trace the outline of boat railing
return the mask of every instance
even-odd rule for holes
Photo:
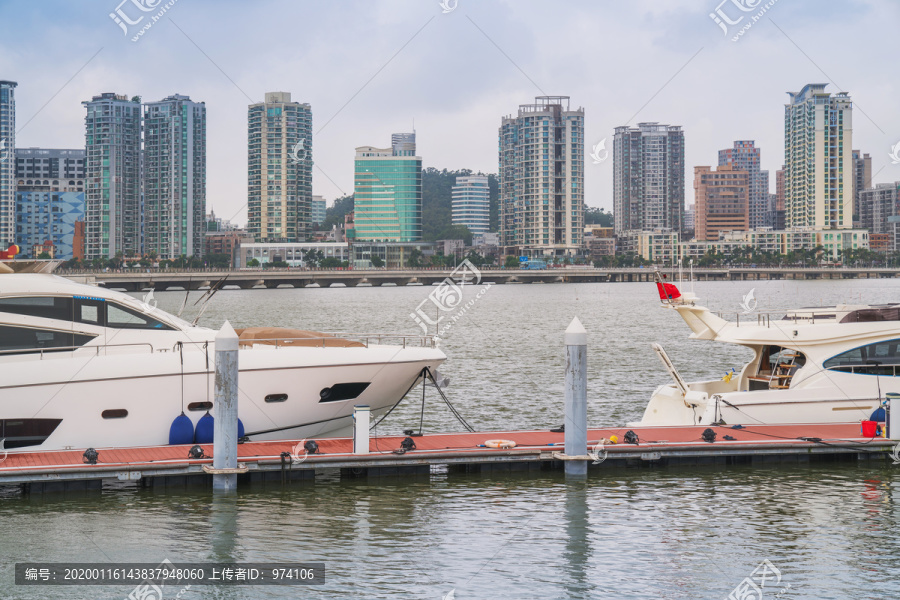
[[[835,308],[817,311],[800,309],[789,311],[783,310],[740,312],[729,312],[717,311],[713,313],[724,320],[734,322],[739,328],[742,323],[746,326],[752,326],[771,327],[772,322],[788,322],[810,324],[816,324],[817,318],[820,322],[834,322],[835,316]]]
[[[11,355],[38,355],[42,361],[45,353],[74,352],[81,350],[94,350],[94,355],[99,355],[101,350],[107,350],[111,348],[142,347],[148,348],[151,355],[154,351],[154,347],[149,343],[128,343],[124,344],[105,344],[73,346],[61,346],[4,350],[0,350],[0,356]]]
[[[437,348],[437,342],[434,335],[421,335],[378,333],[371,334],[363,333],[333,332],[321,332],[322,336],[300,337],[248,338],[239,340],[239,347],[248,348],[256,344],[271,346],[276,348],[287,347],[295,348],[300,347],[337,347],[333,344],[328,341],[345,340],[360,342],[366,349],[372,345],[399,345],[404,348],[414,347]],[[173,351],[177,351],[179,344],[186,345],[197,345],[201,346],[213,343],[209,341],[178,341],[173,347]]]
[[[323,332],[322,337],[285,337],[252,339],[240,340],[240,346],[251,346],[257,343],[272,345],[276,348],[305,346],[312,347],[334,347],[329,345],[328,341],[343,340],[355,341],[363,344],[367,349],[371,345],[400,345],[404,348],[411,347],[419,347],[436,348],[435,335],[386,334],[382,333],[374,334],[364,334],[340,332],[332,333]]]

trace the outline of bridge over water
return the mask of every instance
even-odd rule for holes
[[[242,269],[234,271],[201,270],[193,271],[141,271],[74,273],[61,272],[61,275],[80,282],[97,283],[110,288],[128,291],[207,288],[228,275],[224,287],[241,289],[290,287],[373,286],[435,285],[454,274],[453,270],[413,269],[396,270],[376,269],[355,270],[253,269]],[[608,269],[585,267],[538,270],[494,269],[481,269],[481,281],[497,284],[630,282],[652,282],[654,270],[650,268]],[[718,280],[725,281],[784,279],[794,280],[815,279],[849,279],[892,278],[900,276],[900,269],[876,268],[764,268],[739,267],[693,269],[694,279],[700,281]],[[671,268],[662,271],[671,275]]]

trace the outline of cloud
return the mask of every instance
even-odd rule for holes
[[[686,198],[691,201],[693,165],[715,164],[718,150],[738,139],[756,139],[763,152],[763,168],[778,169],[783,159],[783,107],[789,91],[832,78],[855,99],[854,146],[873,155],[877,181],[900,180],[900,166],[891,164],[886,152],[900,139],[900,116],[894,108],[898,83],[893,76],[893,31],[900,9],[888,0],[822,4],[811,0],[780,0],[736,44],[725,37],[709,16],[718,3],[695,0],[617,2],[585,0],[561,3],[521,0],[488,3],[460,0],[457,10],[443,15],[437,0],[266,2],[179,0],[136,44],[130,41],[108,16],[117,6],[68,2],[6,3],[0,8],[0,78],[17,80],[18,124],[38,114],[18,136],[18,146],[75,147],[83,146],[83,101],[106,90],[156,100],[176,92],[206,103],[208,114],[208,204],[220,214],[246,220],[246,106],[270,91],[290,91],[295,100],[311,103],[314,117],[314,192],[330,198],[352,191],[354,147],[366,144],[387,146],[392,132],[416,129],[425,166],[496,172],[499,120],[542,93],[571,96],[573,105],[585,107],[586,150],[626,122],[659,121],[683,126],[686,138]],[[586,166],[586,202],[609,209],[612,205],[612,160]],[[85,67],[85,62],[101,47],[102,51]]]

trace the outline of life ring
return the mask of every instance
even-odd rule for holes
[[[515,441],[499,439],[493,440],[487,440],[484,445],[489,448],[508,449],[514,448],[517,445]]]

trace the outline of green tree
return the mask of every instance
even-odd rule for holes
[[[517,257],[513,256],[507,256],[505,260],[504,267],[509,269],[510,268],[519,268],[520,262]]]
[[[421,251],[416,248],[411,250],[407,259],[407,266],[413,268],[417,268],[421,266],[420,262],[422,255]]]
[[[51,259],[51,255],[48,252],[44,251],[45,252],[41,252],[37,258],[40,260]]]
[[[231,256],[226,253],[212,253],[205,256],[205,259],[209,266],[215,268],[229,268],[231,265]]]
[[[252,268],[253,267],[259,267],[260,263],[258,259],[257,258],[253,258],[247,262],[247,266]]]
[[[336,199],[331,206],[326,208],[326,219],[317,227],[321,231],[330,231],[334,225],[343,226],[345,214],[346,215],[354,210],[354,195],[348,195]]]
[[[384,266],[385,265],[385,261],[379,257],[377,256],[372,256],[370,259],[371,262],[373,267],[380,268]]]
[[[586,206],[584,213],[584,221],[585,225],[598,225],[602,227],[613,227],[614,220],[611,212],[607,213],[603,208],[589,207]]]
[[[321,268],[329,269],[333,269],[338,268],[344,266],[341,260],[337,258],[333,257],[328,257],[321,260],[320,264]]]

